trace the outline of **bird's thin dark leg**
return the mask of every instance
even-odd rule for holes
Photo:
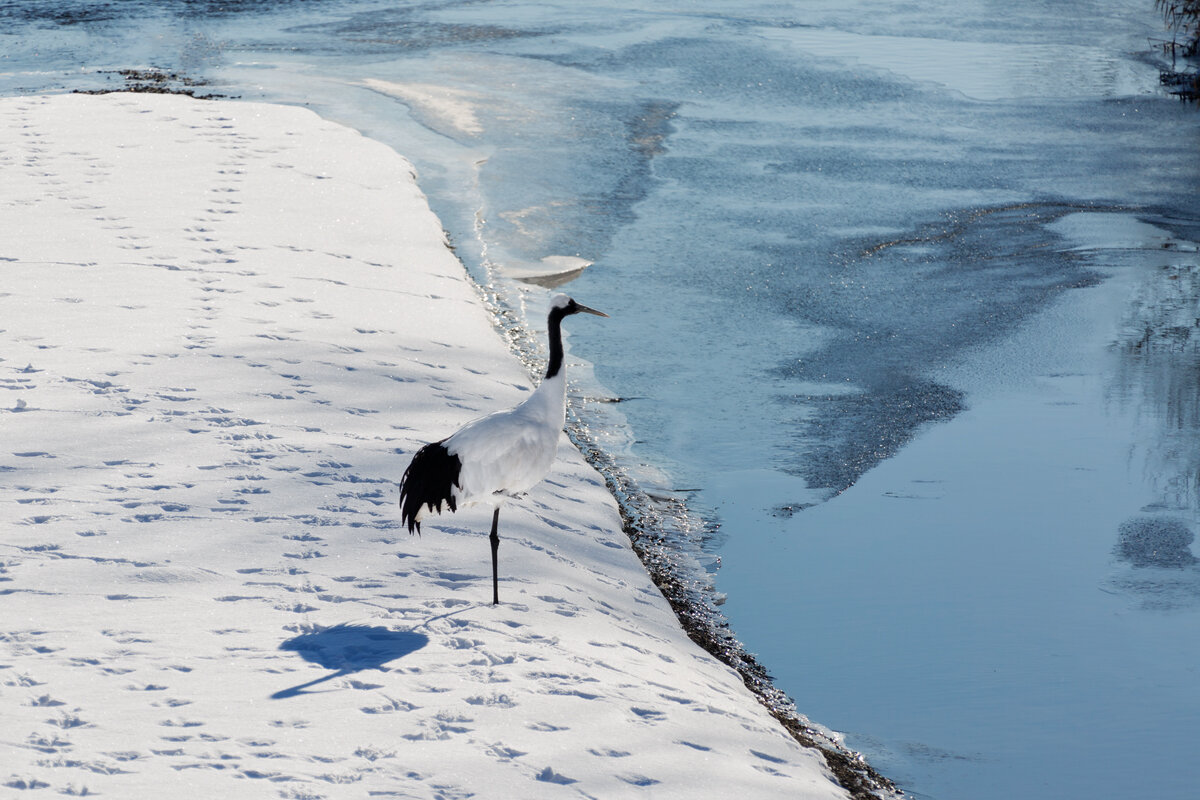
[[[498,525],[499,507],[495,507],[490,537],[493,572],[493,605],[499,605],[498,590],[498,548],[499,544]]]

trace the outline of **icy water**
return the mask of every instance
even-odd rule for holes
[[[633,474],[666,480],[702,522],[732,626],[811,718],[836,730],[912,796],[942,799],[1193,797],[1200,775],[1193,749],[1200,720],[1200,577],[1192,541],[1200,520],[1200,286],[1196,112],[1159,93],[1151,40],[1162,32],[1152,0],[967,2],[500,2],[0,2],[0,93],[121,87],[120,68],[153,66],[205,82],[196,92],[307,105],[407,154],[469,269],[540,312],[542,292],[512,279],[556,273],[574,295],[614,316],[572,340],[629,428],[595,432]]]

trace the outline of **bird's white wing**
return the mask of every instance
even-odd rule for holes
[[[493,414],[475,421],[448,438],[445,443],[448,452],[459,457],[462,464],[460,476],[460,495],[463,502],[488,501],[495,492],[514,494],[528,491],[545,477],[553,463],[561,431],[539,423],[516,409]]]

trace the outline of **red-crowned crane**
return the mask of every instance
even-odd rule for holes
[[[562,318],[581,312],[605,317],[609,315],[580,304],[561,293],[552,299],[548,317],[549,359],[545,378],[531,396],[514,408],[476,419],[445,439],[425,445],[417,451],[400,482],[401,519],[411,533],[420,532],[420,522],[427,512],[442,513],[444,503],[452,513],[461,505],[488,503],[494,505],[490,538],[493,573],[493,605],[498,604],[498,519],[501,502],[529,491],[547,475],[554,461],[565,420],[565,397],[566,383],[561,332]]]

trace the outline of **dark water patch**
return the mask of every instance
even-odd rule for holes
[[[64,26],[109,22],[122,18],[129,13],[129,7],[136,4],[110,0],[110,2],[15,2],[0,3],[0,21],[12,22],[35,23]]]
[[[1137,567],[1183,568],[1195,565],[1198,560],[1189,547],[1195,538],[1189,526],[1177,518],[1143,517],[1128,520],[1119,526],[1116,550],[1117,557]]]
[[[965,408],[964,394],[929,377],[968,350],[1009,333],[1064,290],[1095,285],[1101,278],[1078,256],[1057,246],[1060,239],[1045,226],[1077,208],[1061,203],[1032,203],[955,212],[903,236],[882,241],[861,240],[854,251],[832,262],[820,283],[812,280],[813,271],[780,294],[788,312],[831,332],[825,344],[813,352],[796,353],[778,368],[779,376],[802,385],[837,386],[837,393],[800,393],[780,396],[782,401],[797,406],[793,435],[784,438],[783,469],[804,477],[811,487],[840,492],[852,485],[865,471],[894,454],[927,423],[948,420]],[[773,261],[792,263],[797,254],[780,245],[770,248]],[[786,354],[790,346],[785,342],[776,345]]]
[[[161,14],[186,18],[217,18],[229,16],[274,13],[313,9],[323,6],[344,5],[344,0],[63,0],[56,2],[37,0],[12,0],[0,3],[0,21],[55,25],[59,26],[94,25],[125,20],[143,20],[147,17]]]
[[[296,26],[290,31],[299,34],[317,34],[341,39],[357,53],[380,53],[396,56],[406,53],[459,47],[493,45],[507,41],[544,36],[551,31],[534,28],[482,23],[462,22],[458,23],[431,19],[429,12],[438,10],[439,4],[431,6],[416,4],[389,8],[380,8],[328,19],[318,23]]]
[[[812,412],[812,416],[800,425],[799,440],[813,443],[793,469],[804,477],[810,487],[840,492],[852,485],[868,470],[896,453],[915,436],[923,425],[949,419],[965,408],[963,392],[919,378],[913,378],[889,387],[875,387],[863,393],[797,398],[798,402]]]
[[[241,14],[288,13],[331,6],[342,5],[345,0],[169,0],[157,4],[171,9],[175,13],[185,17],[209,17],[216,18]]]

